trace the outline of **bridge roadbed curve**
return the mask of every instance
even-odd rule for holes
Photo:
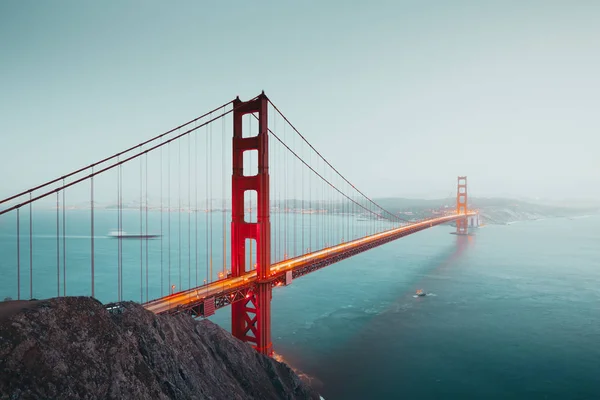
[[[320,250],[277,263],[271,265],[271,277],[266,281],[271,282],[273,286],[280,286],[285,284],[286,272],[291,271],[294,279],[359,253],[422,230],[477,214],[473,212],[465,214],[456,214],[428,219]],[[240,276],[222,279],[211,283],[175,293],[143,304],[144,308],[156,314],[187,312],[197,316],[211,315],[214,309],[220,308],[241,300],[256,286],[256,271],[254,270]]]

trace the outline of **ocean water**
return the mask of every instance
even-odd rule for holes
[[[450,227],[435,227],[369,251],[296,280],[290,286],[274,289],[272,307],[272,332],[275,351],[293,367],[305,374],[326,399],[466,398],[489,399],[600,399],[600,215],[586,218],[537,220],[502,226],[490,225],[476,231],[473,237],[456,237]],[[167,246],[168,239],[148,241],[148,295],[151,299],[174,284],[181,289],[207,278],[206,215],[199,215],[198,240],[195,236],[195,219],[182,214],[181,237],[179,233],[179,214],[172,214],[171,252]],[[51,297],[64,290],[61,239],[56,259],[56,214],[42,211],[34,217],[33,298]],[[88,212],[75,210],[69,214],[66,233],[67,265],[67,295],[89,294],[90,269]],[[105,302],[114,300],[117,277],[116,240],[101,237],[116,225],[116,212],[105,211],[98,213],[95,232],[96,297]],[[145,298],[146,241],[124,241],[124,297],[138,301]],[[16,243],[13,219],[0,220],[0,296],[16,297]],[[29,298],[29,240],[27,215],[21,215],[21,298]],[[124,212],[125,231],[139,231],[139,212]],[[230,328],[230,308],[221,309],[211,319],[226,328]],[[222,246],[222,231],[214,230],[215,255]],[[160,229],[156,214],[150,213],[150,234]],[[425,297],[413,297],[417,288],[430,293]],[[214,214],[214,226],[221,226],[222,215]],[[215,257],[214,278],[222,261]],[[166,269],[171,254],[171,273]]]
[[[450,236],[451,227],[437,227],[402,239],[326,268],[297,280],[289,287],[275,289],[273,300],[273,336],[276,352],[295,368],[307,374],[326,399],[472,398],[481,399],[600,399],[600,232],[600,216],[586,218],[537,220],[502,226],[490,225],[480,229],[471,237]],[[227,325],[228,310],[222,310],[214,319]],[[432,295],[415,298],[414,291],[421,288]]]
[[[218,212],[206,213],[171,212],[152,210],[146,214],[138,209],[126,209],[122,211],[122,229],[128,233],[160,234],[160,239],[126,239],[121,241],[122,251],[119,258],[119,240],[107,235],[118,227],[118,210],[99,209],[94,213],[94,296],[104,303],[118,301],[119,264],[122,264],[122,299],[143,302],[167,295],[171,290],[180,291],[203,284],[205,280],[216,281],[221,271],[230,269],[230,214]],[[45,298],[61,295],[90,295],[92,284],[92,230],[90,220],[90,210],[72,209],[66,211],[64,226],[61,208],[58,212],[45,208],[33,209],[31,236],[28,207],[23,207],[17,223],[17,214],[13,212],[0,216],[0,300],[9,297],[14,299]],[[343,239],[363,237],[371,226],[370,222],[354,221],[348,230],[349,216],[302,215],[273,213],[271,217],[272,249],[271,261],[275,261],[301,254],[303,248],[320,249],[326,243],[339,243]],[[256,246],[247,244],[246,261],[247,268],[256,261]],[[392,225],[386,222],[378,222],[378,229],[390,229]],[[284,239],[290,244],[283,246]]]

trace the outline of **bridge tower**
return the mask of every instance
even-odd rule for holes
[[[268,279],[270,272],[270,221],[268,147],[268,122],[267,118],[268,100],[264,92],[254,100],[243,102],[237,97],[233,103],[233,164],[232,181],[231,270],[232,277],[237,277],[246,273],[246,239],[254,240],[256,244],[257,281],[255,290],[248,293],[245,299],[232,304],[232,332],[234,336],[243,341],[252,343],[254,348],[260,353],[271,356],[273,352],[271,338],[271,307],[272,287]],[[247,222],[245,216],[244,195],[246,191],[256,191],[257,199],[257,222]],[[249,113],[258,114],[258,135],[249,137],[242,137],[242,117]],[[256,175],[246,176],[243,169],[244,151],[257,151],[258,171]]]
[[[457,214],[467,214],[467,176],[459,176],[457,183]],[[468,221],[466,217],[465,218],[456,220],[456,234],[460,235],[464,235],[468,234]]]

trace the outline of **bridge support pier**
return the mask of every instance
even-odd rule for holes
[[[457,183],[457,214],[465,214],[465,218],[460,219],[456,220],[456,235],[468,235],[468,221],[466,216],[467,212],[467,176],[459,176]]]
[[[254,100],[243,102],[237,98],[233,103],[233,167],[232,178],[231,269],[232,277],[238,277],[246,273],[246,240],[250,239],[256,241],[256,267],[257,273],[256,288],[246,296],[244,300],[232,304],[232,334],[239,339],[253,344],[254,348],[261,353],[270,356],[273,352],[271,338],[271,303],[272,287],[268,280],[270,273],[270,220],[268,150],[268,124],[267,119],[268,99],[263,93]],[[244,195],[246,191],[256,191],[257,199],[257,222],[246,222],[245,215]],[[249,113],[258,114],[258,132],[256,136],[242,137],[242,117]],[[244,175],[243,160],[244,151],[257,150],[258,166],[258,174],[251,176]]]

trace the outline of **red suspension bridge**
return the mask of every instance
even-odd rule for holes
[[[73,295],[90,295],[106,302],[137,301],[156,314],[187,312],[195,316],[209,317],[218,309],[231,304],[233,336],[252,344],[260,353],[272,355],[270,303],[273,287],[289,285],[294,279],[375,247],[437,225],[454,222],[459,236],[468,234],[468,221],[477,214],[467,209],[467,177],[458,177],[456,207],[430,218],[407,220],[400,213],[386,210],[358,189],[324,158],[290,122],[280,110],[263,94],[244,103],[237,98],[158,136],[116,154],[0,201],[0,270],[2,274],[0,294],[18,299]]]

